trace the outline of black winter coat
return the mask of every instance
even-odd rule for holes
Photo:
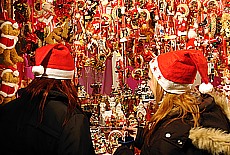
[[[191,122],[191,116],[186,117],[182,122],[181,118],[170,123],[170,121],[179,115],[176,113],[169,113],[171,115],[161,121],[154,132],[151,137],[152,141],[148,147],[145,143],[141,150],[141,155],[193,155],[226,154],[230,154],[230,126],[229,122],[230,114],[229,108],[227,106],[226,102],[222,103],[216,104],[211,96],[207,96],[203,101],[200,107],[201,114],[200,125],[202,125],[198,128],[193,128],[193,124]],[[139,142],[143,142],[143,138],[140,138],[140,135],[137,135],[137,139]],[[140,147],[140,143],[138,143]]]
[[[48,96],[46,105],[44,109],[44,113],[43,118],[40,124],[40,114],[38,104],[40,101],[42,96],[38,96],[31,100],[29,98],[25,93],[19,98],[10,102],[4,106],[0,108],[0,154],[3,155],[72,155],[95,155],[90,134],[89,122],[87,116],[83,114],[82,110],[76,109],[68,122],[64,127],[63,124],[67,111],[67,99],[62,93],[55,91],[51,91]]]

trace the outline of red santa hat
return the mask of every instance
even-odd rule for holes
[[[2,78],[4,74],[7,73],[13,73],[14,76],[18,77],[19,75],[19,73],[17,69],[12,66],[7,66],[6,68],[5,66],[1,74],[1,76]]]
[[[175,51],[162,54],[157,57],[154,58],[150,63],[150,68],[154,76],[158,82],[166,92],[178,94],[181,94],[190,89],[194,82],[196,77],[197,71],[198,71],[200,75],[203,82],[199,87],[199,91],[204,94],[212,91],[213,87],[211,83],[209,83],[208,74],[208,67],[206,58],[203,55],[201,51],[197,50],[177,50],[179,51]]]
[[[64,45],[60,43],[58,44],[53,44],[47,45],[37,49],[35,52],[35,60],[36,66],[33,66],[32,71],[36,77],[41,77],[57,79],[72,79],[74,74],[74,62],[73,58],[70,53],[69,49]]]
[[[18,23],[14,20],[9,18],[6,20],[6,21],[1,24],[0,29],[1,29],[6,25],[11,25],[14,27],[12,28],[18,29],[19,27]]]

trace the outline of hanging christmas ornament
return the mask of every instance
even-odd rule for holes
[[[177,11],[174,17],[175,21],[176,25],[175,23],[175,28],[177,31],[177,35],[180,36],[186,36],[187,34],[187,28],[188,24],[187,21],[188,21],[187,17],[189,13],[189,9],[187,4],[179,4],[177,7]]]

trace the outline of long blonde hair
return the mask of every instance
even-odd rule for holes
[[[194,127],[200,126],[199,125],[200,112],[198,106],[200,103],[195,95],[191,92],[190,91],[182,94],[174,94],[166,93],[164,96],[164,92],[162,88],[158,83],[156,79],[152,76],[151,79],[154,84],[155,94],[155,98],[157,102],[157,103],[162,100],[161,104],[156,112],[151,118],[149,122],[150,126],[146,126],[145,133],[145,142],[148,144],[152,141],[150,137],[158,123],[167,116],[172,113],[178,113],[178,117],[169,121],[171,122],[177,119],[184,119],[187,114],[191,114],[193,118],[193,121]]]

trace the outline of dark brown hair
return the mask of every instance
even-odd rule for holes
[[[69,118],[72,114],[75,109],[78,108],[80,111],[80,102],[78,98],[78,95],[77,90],[75,86],[72,81],[73,80],[60,80],[48,78],[35,78],[25,89],[26,93],[27,93],[31,96],[31,100],[32,99],[40,94],[42,94],[42,98],[40,103],[39,104],[39,110],[41,114],[40,122],[42,121],[43,117],[43,112],[46,102],[48,94],[51,90],[55,90],[59,91],[64,94],[67,98],[68,99],[67,112],[67,116],[63,124],[64,125],[68,122]]]

